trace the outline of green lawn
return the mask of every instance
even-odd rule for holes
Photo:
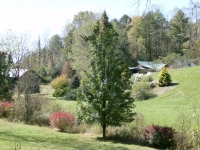
[[[173,89],[153,99],[148,100],[139,102],[135,102],[136,108],[133,110],[137,113],[140,113],[144,115],[146,120],[150,124],[155,124],[173,126],[177,123],[179,114],[182,113],[192,113],[192,109],[190,108],[194,105],[199,107],[200,106],[200,102],[198,101],[200,98],[200,66],[199,66],[194,67],[177,69],[170,70],[168,71],[171,76],[172,80],[172,82],[178,84],[176,85],[171,85],[176,87],[173,88]],[[56,102],[62,106],[64,110],[74,112],[76,107],[76,102],[72,101],[67,101],[52,97],[52,95],[53,89],[49,85],[43,87],[42,93],[48,97],[52,103]],[[158,79],[159,73],[153,73],[153,77],[156,81],[157,77]],[[161,90],[165,88],[163,88],[158,89]]]
[[[199,103],[200,97],[200,66],[196,66],[198,67],[194,67],[178,69],[170,70],[168,71],[171,76],[172,80],[173,83],[177,83],[176,87],[172,90],[165,93],[164,94],[153,99],[148,100],[140,102],[135,102],[136,106],[135,111],[138,113],[142,113],[145,117],[149,123],[157,124],[162,125],[166,125],[173,126],[177,123],[179,114],[182,113],[187,113],[192,114],[192,106],[196,106],[199,107],[200,105],[200,101]],[[153,74],[154,79],[158,79],[158,73],[154,73],[156,74]],[[159,89],[162,90],[162,88]]]
[[[139,102],[135,102],[136,107],[134,110],[135,112],[143,114],[148,123],[151,124],[167,125],[172,126],[178,121],[178,117],[180,113],[192,113],[191,107],[192,107],[195,102],[195,106],[200,106],[200,102],[197,101],[200,99],[200,66],[195,66],[197,67],[183,68],[179,69],[169,70],[172,80],[172,82],[178,84],[172,86],[176,86],[171,90],[153,99],[148,100]],[[51,87],[44,88],[50,92],[46,95],[53,103],[55,102],[59,104],[63,107],[64,110],[73,112],[74,111],[75,111],[76,106],[76,102],[72,101],[69,101],[61,100],[58,98],[54,98],[51,96],[53,91]],[[152,77],[156,80],[158,77],[159,73],[154,73]],[[162,91],[162,88],[158,89]]]
[[[10,149],[21,150],[114,150],[112,149],[121,150],[149,150],[152,148],[138,146],[133,144],[126,144],[109,141],[104,141],[98,140],[97,135],[81,134],[72,134],[62,133],[58,132],[51,128],[42,127],[26,125],[22,124],[11,123],[0,119],[0,149],[3,150],[12,150]]]

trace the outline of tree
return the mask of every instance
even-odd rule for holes
[[[8,91],[11,90],[13,86],[12,83],[13,82],[9,76],[9,72],[12,61],[11,60],[11,55],[5,52],[1,51],[0,52],[0,101],[5,101],[3,100],[10,101],[11,101],[12,93]]]
[[[64,50],[66,54],[67,57],[66,60],[70,61],[70,65],[71,65],[74,71],[75,69],[78,75],[83,76],[83,71],[88,69],[89,62],[88,62],[87,58],[89,55],[88,51],[89,45],[88,43],[83,40],[80,36],[81,35],[88,36],[90,33],[91,29],[99,15],[92,12],[84,11],[86,12],[80,12],[76,15],[75,15],[71,24],[66,25],[65,30],[65,32],[64,30],[66,36],[63,38],[64,44]]]
[[[116,50],[121,60],[122,58],[124,62],[125,61],[129,66],[133,65],[134,60],[132,58],[131,54],[129,52],[129,45],[130,45],[128,40],[127,33],[127,27],[129,24],[131,20],[127,15],[123,15],[123,17],[119,20],[121,21],[119,21],[115,19],[111,21],[112,24],[114,29],[118,34],[119,35],[118,38],[118,42],[116,46],[117,46]]]
[[[189,26],[188,22],[189,18],[185,16],[184,12],[181,10],[179,10],[175,16],[170,21],[169,26],[170,30],[170,34],[173,39],[173,44],[172,49],[174,49],[174,52],[177,53],[182,54],[184,53],[183,48],[184,50],[183,44],[189,40],[188,35],[187,37],[188,29],[188,24]]]
[[[79,117],[83,117],[86,122],[90,122],[92,123],[96,122],[101,124],[103,131],[103,138],[107,137],[106,136],[106,126],[119,126],[125,122],[131,122],[133,119],[134,113],[132,112],[135,105],[133,104],[134,100],[130,96],[130,92],[125,92],[126,89],[129,82],[129,73],[128,67],[123,61],[118,58],[116,51],[116,47],[118,40],[118,34],[113,28],[112,24],[108,20],[105,10],[102,15],[100,20],[97,21],[92,31],[91,36],[83,37],[83,38],[90,43],[90,63],[91,71],[86,73],[86,79],[82,81],[82,97],[85,103],[80,103],[80,108]]]
[[[50,73],[52,78],[54,78],[61,73],[62,67],[62,59],[61,55],[62,57],[61,53],[62,45],[62,40],[60,36],[56,34],[57,35],[52,36],[49,43],[49,49],[48,54],[49,52],[50,66]]]
[[[163,67],[161,71],[160,70],[160,74],[158,80],[158,84],[160,87],[165,86],[166,86],[170,85],[172,81],[171,78],[170,74],[167,72],[166,67]]]

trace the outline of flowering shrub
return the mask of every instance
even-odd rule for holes
[[[175,130],[171,127],[164,127],[156,125],[151,125],[153,126],[148,126],[145,130],[144,135],[147,142],[151,145],[163,148],[169,148],[173,147],[174,143],[174,138]]]
[[[50,125],[54,127],[58,127],[56,128],[60,129],[61,132],[64,132],[67,128],[71,128],[74,124],[75,119],[73,115],[71,113],[67,112],[55,112],[50,118]]]
[[[14,103],[6,101],[4,102],[0,102],[0,116],[3,117],[8,118],[13,109],[14,105]]]

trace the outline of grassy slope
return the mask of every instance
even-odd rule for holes
[[[163,125],[168,125],[173,126],[178,120],[178,115],[183,112],[186,113],[191,113],[192,111],[192,105],[199,107],[200,103],[200,102],[197,101],[200,99],[200,66],[195,67],[185,68],[179,69],[169,70],[169,72],[173,81],[173,83],[178,83],[178,84],[173,90],[169,91],[162,95],[156,98],[149,100],[135,103],[137,107],[136,107],[135,111],[138,113],[142,113],[145,117],[149,123],[151,123]],[[158,78],[158,74],[157,72],[154,76],[154,77]],[[162,90],[162,88],[159,89]]]
[[[126,150],[138,150],[136,149],[145,150],[149,150],[152,148],[137,146],[138,145],[116,143],[109,141],[102,141],[97,139],[95,135],[75,134],[60,133],[50,128],[41,127],[35,126],[31,126],[22,124],[18,124],[7,122],[1,119],[0,120],[0,149],[3,150],[14,149],[19,150],[84,150],[97,150],[95,149],[102,150],[111,150],[115,149]]]

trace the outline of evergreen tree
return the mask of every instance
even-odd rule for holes
[[[161,71],[160,70],[160,74],[158,80],[158,84],[160,87],[165,86],[166,86],[170,85],[172,81],[171,78],[170,74],[167,72],[166,67],[163,67]]]
[[[96,122],[101,124],[103,131],[103,138],[107,137],[106,136],[106,126],[119,126],[125,122],[132,122],[134,113],[132,112],[135,105],[133,104],[134,100],[130,96],[130,92],[125,92],[127,85],[129,81],[128,67],[123,61],[118,58],[116,51],[116,47],[118,40],[118,35],[109,21],[106,12],[104,12],[99,20],[93,28],[91,36],[87,37],[82,37],[87,41],[89,41],[90,45],[90,63],[91,71],[86,73],[86,79],[82,81],[82,98],[86,103],[80,103],[80,108],[79,117],[83,117],[85,121],[93,123]]]
[[[11,78],[9,78],[9,72],[12,61],[11,60],[11,55],[5,52],[0,51],[0,101],[5,101],[3,100],[10,101],[11,99],[11,93],[8,91],[11,90],[14,85],[14,81],[11,80]]]

